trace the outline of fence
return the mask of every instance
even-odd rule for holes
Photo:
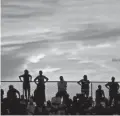
[[[46,86],[46,99],[49,100],[56,94],[58,89],[57,88],[57,82],[59,81],[50,81],[45,84]],[[4,89],[4,93],[5,95],[3,96],[6,96],[7,90],[8,92],[8,87],[9,85],[13,85],[16,89],[20,91],[20,94],[23,94],[22,86],[22,82],[18,81],[1,81],[1,88]],[[81,93],[81,86],[77,84],[77,81],[67,81],[67,91],[70,96],[70,98],[71,98],[77,94],[75,93]],[[93,82],[93,80],[90,84],[90,94],[88,95],[92,96],[93,100],[95,97],[95,92],[97,89],[99,84],[100,86],[101,84],[103,91],[104,89],[105,95],[108,99],[109,90],[108,92],[108,90],[105,86],[105,84],[108,82],[101,82],[97,81],[99,82]],[[31,85],[31,95],[33,94],[35,89],[36,89],[36,85],[32,80]],[[119,83],[120,85],[120,82]]]

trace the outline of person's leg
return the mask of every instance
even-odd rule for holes
[[[112,105],[113,97],[114,96],[110,95],[109,106],[111,106]]]
[[[117,106],[117,102],[118,102],[117,98],[117,94],[116,94],[113,99],[114,99],[114,105]]]
[[[81,95],[82,93],[85,97],[86,95],[86,93],[84,89],[82,89],[81,91]]]
[[[28,87],[28,100],[30,97],[30,84]]]
[[[25,86],[23,82],[23,95],[25,99]]]
[[[25,97],[27,101],[27,89],[25,89]]]
[[[67,92],[65,91],[63,91],[63,103],[66,103],[66,98]]]
[[[87,99],[89,96],[89,90],[86,90],[86,94],[85,92]]]

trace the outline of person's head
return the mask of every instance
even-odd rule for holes
[[[27,70],[28,69],[24,70],[24,74],[28,74],[30,72]]]
[[[115,82],[115,77],[113,77],[111,78],[112,82]]]
[[[77,101],[77,96],[74,96],[73,98],[73,102]]]
[[[9,90],[13,89],[14,87],[15,86],[11,85],[9,86]]]
[[[44,74],[43,73],[40,69],[39,74],[40,75]]]
[[[60,81],[63,81],[64,80],[62,75],[61,77],[60,75]]]
[[[101,85],[100,85],[98,85],[98,89],[100,89],[101,91],[102,87]]]
[[[84,80],[87,80],[87,75],[85,75],[83,76]]]

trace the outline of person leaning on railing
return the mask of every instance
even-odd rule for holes
[[[42,71],[39,71],[39,75],[34,79],[35,85],[36,83],[37,87],[35,91],[35,100],[38,106],[42,106],[46,100],[45,93],[45,84],[49,79],[45,76],[44,76]]]
[[[63,96],[63,102],[65,102],[65,100],[67,93],[67,82],[65,81],[64,80],[63,76],[60,76],[60,81],[57,83],[58,87],[58,93],[62,99]]]
[[[30,97],[30,81],[32,81],[32,76],[30,75],[28,70],[24,70],[24,74],[19,76],[20,81],[23,82],[23,96],[25,92],[25,96],[28,101]],[[23,79],[24,80],[21,79],[22,77]]]
[[[115,82],[115,77],[112,77],[111,80],[111,82],[109,82],[105,85],[107,89],[108,87],[109,91],[109,98],[110,98],[109,102],[109,106],[111,106],[113,100],[114,100],[114,104],[116,107],[117,103],[117,99],[118,91],[120,86],[119,86],[118,82]]]
[[[89,95],[89,86],[90,82],[87,78],[87,75],[84,75],[82,80],[81,78],[81,80],[77,82],[81,87],[81,93],[85,95],[85,97],[87,97],[88,99]]]

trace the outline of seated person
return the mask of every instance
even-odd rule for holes
[[[51,102],[53,103],[51,104],[60,105],[61,103],[61,99],[59,93],[59,91],[54,98],[53,96]]]
[[[17,95],[16,95],[17,93],[20,99],[20,92],[19,91],[15,89],[13,85],[11,85],[10,84],[9,89],[7,93],[7,96],[8,100],[13,100],[17,99]]]
[[[61,103],[61,99],[59,93],[60,92],[58,92],[55,97],[52,97],[51,102],[53,107],[57,108]]]
[[[7,93],[7,97],[9,106],[10,115],[18,115],[20,111],[19,112],[20,102],[19,101],[20,97],[20,93],[17,89],[16,90],[12,84],[11,86],[10,84],[9,89]],[[18,100],[17,95],[18,93],[19,98]]]
[[[46,112],[47,110],[48,114],[50,114],[52,105],[51,106],[51,101],[47,101]]]

